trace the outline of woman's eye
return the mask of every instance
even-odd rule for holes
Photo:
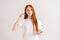
[[[28,8],[27,11],[29,11]]]

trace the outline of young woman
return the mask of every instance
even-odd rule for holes
[[[23,32],[23,40],[38,40],[39,38],[34,35],[38,34],[41,35],[42,33],[43,32],[39,29],[38,28],[38,23],[35,13],[35,11],[32,5],[26,5],[24,12],[24,15],[23,13],[19,15],[19,17],[15,24],[14,23],[13,31],[15,31],[20,27],[18,26],[22,26],[24,31]],[[21,23],[21,21],[22,21],[22,22]]]

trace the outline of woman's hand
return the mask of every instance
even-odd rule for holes
[[[43,31],[42,30],[38,30],[38,32],[35,31],[34,34],[37,35],[42,35]]]
[[[22,13],[18,16],[21,17],[25,14]]]
[[[42,30],[38,30],[38,32],[34,32],[35,35],[42,35],[43,31]]]
[[[43,32],[42,30],[38,30],[37,34],[41,35]]]

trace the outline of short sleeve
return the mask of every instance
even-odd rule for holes
[[[38,20],[38,29],[41,29],[43,32],[43,28],[41,20]]]

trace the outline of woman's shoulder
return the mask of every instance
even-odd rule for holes
[[[38,28],[42,30],[43,31],[44,30],[42,20],[38,19],[37,22],[38,20]]]
[[[41,22],[41,20],[39,19],[37,19],[37,22]]]
[[[37,19],[38,25],[41,26],[42,26],[42,21],[39,19]]]

